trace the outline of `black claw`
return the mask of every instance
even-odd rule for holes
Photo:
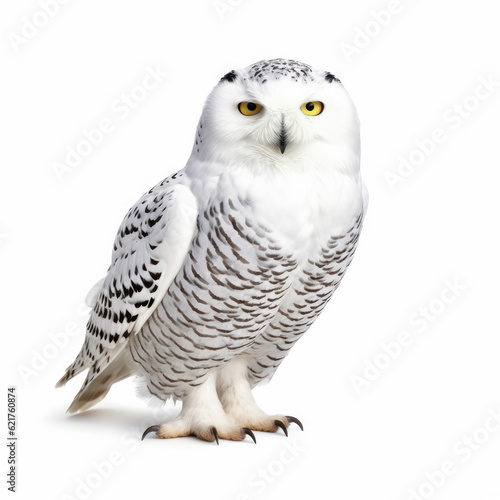
[[[252,430],[248,428],[244,427],[243,429],[246,435],[249,435],[253,440],[256,445],[256,439],[254,434]]]
[[[288,438],[288,432],[286,427],[284,423],[280,420],[275,420],[274,422],[276,426],[282,429],[286,437],[287,436]]]
[[[152,425],[145,430],[142,436],[141,441],[146,437],[146,435],[152,432],[156,432],[155,433],[159,431],[160,427],[159,425]]]
[[[294,423],[298,425],[303,432],[304,429],[302,423],[296,418],[292,416],[286,416],[286,417],[290,423]]]
[[[214,426],[213,428],[212,426],[211,431],[214,437],[217,444],[218,445],[219,445],[219,441],[217,429]]]

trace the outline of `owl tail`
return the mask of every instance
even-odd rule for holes
[[[135,368],[132,362],[128,349],[124,349],[110,364],[97,375],[90,376],[90,371],[85,381],[80,390],[67,410],[68,413],[82,412],[92,407],[105,397],[113,384],[130,376],[135,373]]]

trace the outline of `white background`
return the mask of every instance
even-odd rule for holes
[[[499,500],[500,428],[489,415],[500,410],[498,216],[500,89],[498,13],[490,0],[465,1],[316,1],[223,0],[217,4],[211,0],[179,1],[70,0],[41,27],[27,28],[25,18],[44,24],[38,1],[3,2],[1,15],[1,202],[0,233],[3,387],[18,386],[18,499],[116,498],[294,499],[311,498],[390,500],[414,498]],[[266,411],[295,415],[304,422],[305,432],[292,428],[288,439],[281,434],[257,434],[258,445],[223,441],[220,446],[191,438],[136,441],[145,427],[172,417],[178,409],[168,406],[159,413],[136,397],[132,379],[118,384],[96,409],[69,419],[64,412],[82,382],[82,377],[55,391],[54,384],[81,348],[85,318],[80,307],[87,291],[107,270],[114,235],[127,209],[152,185],[185,165],[204,98],[224,73],[264,58],[294,58],[337,74],[354,99],[362,122],[362,172],[370,193],[370,205],[358,251],[349,272],[328,308],[288,357],[270,384],[254,392]],[[58,178],[53,167],[105,118],[114,127],[78,166]],[[125,117],[115,102],[140,85],[149,68],[157,67],[167,74],[154,90],[134,93],[144,99]],[[391,190],[387,172],[397,172],[402,157],[419,164]],[[389,358],[382,347],[402,336],[409,340]],[[434,487],[428,477],[445,463],[449,475],[434,474]],[[427,145],[427,154],[418,153],[417,140]],[[352,382],[370,376],[359,391]],[[488,93],[481,79],[495,82]],[[440,144],[429,143],[436,128]],[[374,14],[391,7],[393,15]],[[356,47],[349,56],[346,43]]]

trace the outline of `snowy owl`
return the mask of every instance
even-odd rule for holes
[[[175,420],[145,429],[163,438],[193,435],[208,441],[255,439],[253,431],[286,432],[291,422],[303,427],[297,418],[278,414],[269,416],[256,404],[251,388],[271,377],[297,341],[313,323],[334,293],[353,257],[367,204],[367,195],[359,171],[360,155],[359,124],[355,108],[341,82],[332,74],[293,60],[273,59],[226,73],[208,96],[197,127],[192,152],[185,167],[153,187],[129,210],[116,236],[109,271],[87,300],[92,308],[83,347],[57,386],[88,368],[86,379],[67,412],[85,411],[105,397],[113,383],[137,374],[146,393],[160,400],[182,400],[182,410]]]

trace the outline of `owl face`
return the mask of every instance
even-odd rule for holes
[[[227,164],[291,165],[295,162],[332,163],[332,157],[341,153],[359,154],[359,125],[354,105],[339,80],[329,72],[315,70],[307,65],[295,61],[276,59],[260,62],[240,70],[232,71],[223,77],[207,99],[200,122],[195,151],[206,159],[211,159]]]

